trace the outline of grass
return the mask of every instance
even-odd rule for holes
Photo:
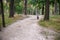
[[[7,14],[5,14],[5,20],[6,26],[11,24],[18,20],[20,20],[24,18],[22,15],[18,15],[16,14],[13,18],[9,18],[9,15]],[[1,18],[0,22],[0,26],[2,26],[2,22],[1,15],[0,16],[0,20]]]
[[[56,36],[55,40],[60,40],[60,35],[59,35],[57,36]]]
[[[0,26],[1,28],[2,21],[1,14],[0,17]]]
[[[56,36],[55,40],[60,40],[60,15],[56,15],[54,16],[50,16],[50,20],[48,21],[46,21],[42,20],[38,22],[39,24],[40,25],[44,27],[49,28],[56,31],[58,34],[56,34]]]
[[[56,16],[51,16],[49,21],[46,21],[42,20],[38,22],[40,26],[41,25],[44,27],[50,28],[58,32],[60,32],[60,15],[54,15]]]

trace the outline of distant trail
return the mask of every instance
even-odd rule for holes
[[[18,21],[7,27],[2,31],[2,40],[54,40],[54,36],[52,36],[56,33],[55,32],[49,29],[44,28],[38,25],[37,23],[39,20],[37,20],[35,15],[29,15],[29,18],[28,18],[21,20]],[[40,20],[44,17],[42,15],[38,16],[40,17]]]

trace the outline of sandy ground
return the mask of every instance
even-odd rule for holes
[[[29,15],[29,18],[23,19],[24,20],[19,20],[16,22],[7,27],[3,29],[1,38],[3,39],[1,40],[54,40],[54,36],[55,32],[52,30],[44,28],[41,26],[39,26],[37,22],[43,18],[43,16],[41,15],[38,17],[41,19],[37,20],[35,15]]]

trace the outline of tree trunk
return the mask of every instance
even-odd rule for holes
[[[59,4],[59,16],[60,14],[60,2]]]
[[[25,8],[24,7],[25,15],[27,15],[27,0],[24,0]]]
[[[55,0],[54,4],[55,8],[54,15],[58,14],[57,13],[57,7],[58,9],[57,4],[57,0]]]
[[[0,0],[1,5],[1,9],[2,19],[2,23],[3,27],[5,27],[5,23],[4,14],[3,4],[3,0]]]
[[[0,4],[0,16],[1,14],[1,2]]]
[[[46,0],[45,7],[45,13],[44,20],[49,20],[49,0]]]
[[[42,15],[44,15],[44,5],[43,3],[42,11]]]
[[[12,17],[14,17],[14,0],[10,0],[10,4],[9,5],[10,9],[10,13],[9,15],[10,19]]]

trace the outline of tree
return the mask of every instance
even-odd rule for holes
[[[25,4],[24,10],[26,16],[27,14],[27,0],[24,0],[24,6]]]
[[[1,8],[2,20],[3,27],[5,27],[5,23],[4,14],[3,3],[3,2],[4,1],[0,0],[1,6]]]
[[[59,16],[60,14],[60,0],[59,1]]]
[[[54,1],[56,0],[50,0],[50,4],[52,7],[52,13],[54,16]]]
[[[45,0],[41,0],[40,2],[42,5],[41,9],[42,7],[42,15],[44,15],[44,12]]]
[[[46,0],[45,3],[45,13],[44,20],[49,20],[49,2],[50,4],[49,0]]]
[[[10,0],[10,4],[9,5],[10,9],[10,13],[9,15],[10,19],[12,17],[14,17],[14,0]]]
[[[44,15],[44,5],[43,3],[42,10],[42,15]]]
[[[54,3],[55,11],[54,12],[55,16],[57,13],[57,7],[58,9],[57,4],[57,0],[55,0]]]
[[[1,14],[1,2],[0,4],[0,16]]]
[[[59,16],[60,14],[60,0],[57,0],[59,4]]]

